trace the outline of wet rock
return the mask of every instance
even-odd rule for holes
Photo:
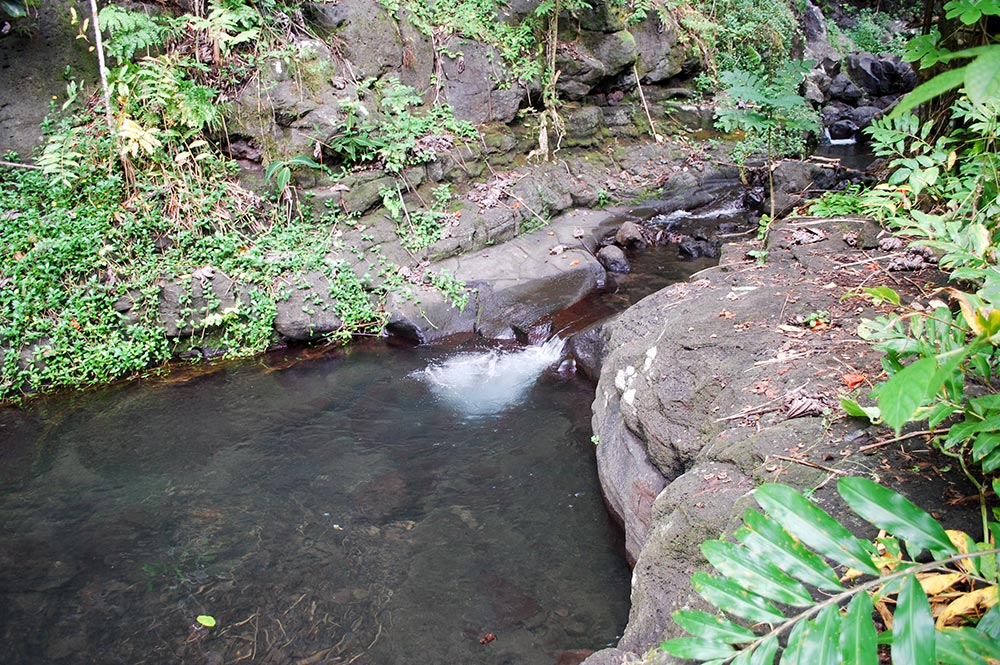
[[[607,353],[606,342],[603,331],[602,326],[597,326],[571,336],[567,343],[567,351],[576,361],[577,368],[589,379],[596,382],[599,377],[604,357]]]
[[[829,137],[833,140],[844,140],[853,138],[859,129],[858,125],[850,120],[838,120],[830,125],[828,128]]]
[[[850,119],[858,126],[859,130],[864,129],[870,125],[875,118],[881,116],[882,111],[879,107],[873,106],[862,106],[852,109],[849,113]]]
[[[623,224],[618,230],[615,235],[615,242],[621,247],[634,250],[638,250],[645,249],[648,244],[645,233],[641,226],[634,222],[628,221]]]
[[[597,31],[582,30],[577,34],[564,36],[565,41],[561,41],[556,58],[557,66],[561,73],[557,83],[557,88],[564,97],[570,100],[579,100],[588,94],[603,81],[615,77],[633,64],[636,58],[636,41],[630,32],[623,30],[609,33]]]
[[[559,654],[556,661],[556,665],[579,665],[585,661],[590,656],[594,653],[592,650],[586,649],[576,649],[565,651]]]
[[[617,273],[629,273],[631,269],[629,262],[624,252],[620,247],[614,245],[610,245],[602,248],[598,251],[597,256],[598,261],[610,272]]]
[[[563,112],[566,133],[565,140],[567,145],[575,146],[594,143],[603,124],[603,114],[599,107],[587,105],[567,109]]]
[[[507,579],[496,574],[487,574],[481,580],[481,591],[488,601],[498,621],[497,625],[501,628],[511,628],[526,621],[540,612],[539,603],[528,593]]]
[[[391,471],[378,475],[361,485],[352,494],[356,510],[366,518],[376,521],[382,521],[409,505],[410,499],[405,477],[399,471]]]
[[[679,254],[690,259],[704,258],[718,258],[721,242],[692,238],[689,237],[682,240],[678,244],[678,248]]]

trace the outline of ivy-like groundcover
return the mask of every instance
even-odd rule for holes
[[[713,664],[759,665],[775,663],[877,665],[887,649],[893,665],[954,664],[1000,664],[1000,608],[997,604],[998,552],[992,542],[1000,525],[991,521],[986,542],[979,543],[963,532],[946,530],[932,516],[902,496],[864,478],[842,478],[837,485],[841,497],[854,512],[881,531],[873,543],[854,537],[844,526],[792,488],[774,483],[757,488],[754,496],[764,512],[748,509],[733,542],[717,540],[704,542],[701,550],[719,574],[696,573],[691,580],[696,592],[722,612],[715,614],[693,610],[678,611],[673,619],[692,636],[667,640],[660,647],[675,656]],[[828,561],[847,567],[839,577]]]

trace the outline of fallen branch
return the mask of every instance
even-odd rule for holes
[[[824,471],[828,473],[840,475],[845,475],[846,472],[819,464],[810,461],[783,455],[768,455],[768,458],[776,459],[795,463],[812,468]]]
[[[862,453],[899,442],[918,437],[932,435],[936,433],[941,434],[946,434],[950,430],[946,429],[939,432],[928,430],[923,430],[906,434],[886,440],[860,447],[857,451]]]

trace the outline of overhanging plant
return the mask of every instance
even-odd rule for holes
[[[842,478],[837,485],[841,497],[858,516],[881,531],[873,543],[854,537],[843,525],[791,487],[772,483],[756,489],[755,497],[764,512],[748,509],[733,541],[713,540],[702,543],[702,551],[718,574],[696,573],[692,578],[693,588],[720,612],[682,610],[674,613],[675,622],[691,635],[665,641],[660,648],[674,656],[717,665],[753,665],[787,663],[874,665],[880,662],[879,646],[888,648],[894,665],[946,663],[986,665],[1000,661],[1000,609],[997,605],[997,550],[990,541],[978,543],[965,533],[945,530],[937,520],[902,496],[865,478]],[[844,568],[839,576],[833,565]]]

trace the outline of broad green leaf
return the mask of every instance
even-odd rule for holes
[[[808,621],[801,621],[793,627],[788,639],[787,644],[781,658],[782,665],[808,665],[804,658],[803,643],[805,639]]]
[[[914,415],[930,394],[937,392],[936,390],[930,391],[937,372],[937,361],[935,357],[927,357],[916,361],[905,367],[872,393],[877,395],[877,403],[884,422],[898,432]]]
[[[874,525],[907,542],[912,557],[927,549],[937,558],[943,558],[957,551],[944,529],[930,514],[916,506],[903,496],[866,478],[851,477],[838,480],[838,492],[851,509]]]
[[[838,608],[831,605],[822,610],[816,618],[806,623],[806,627],[803,633],[800,649],[800,662],[809,665],[838,665],[840,657],[840,651],[839,646],[841,622]]]
[[[995,640],[1000,640],[1000,602],[988,610],[982,617],[977,625],[977,630],[981,631]]]
[[[707,640],[731,644],[739,644],[754,641],[757,637],[755,633],[727,619],[700,611],[692,610],[681,610],[673,614],[674,621],[682,628],[693,636]]]
[[[701,551],[709,562],[727,578],[759,595],[777,602],[799,607],[811,606],[814,602],[811,596],[803,586],[785,574],[774,565],[745,548],[724,541],[710,540],[701,544]]]
[[[843,662],[855,665],[877,665],[879,660],[877,650],[877,634],[872,618],[874,607],[873,602],[867,592],[861,592],[852,599],[848,606],[844,616],[840,639],[840,649]]]
[[[686,659],[708,660],[719,658],[726,658],[736,653],[732,646],[725,643],[719,643],[692,637],[681,637],[668,640],[659,645],[661,649],[674,656]]]
[[[975,628],[964,627],[962,628],[946,628],[937,632],[936,639],[936,655],[938,662],[953,665],[992,665],[1000,660],[1000,642]]]
[[[768,601],[739,587],[733,582],[701,572],[696,572],[691,579],[692,585],[695,591],[712,604],[729,613],[751,621],[771,623],[783,621],[785,617]]]
[[[894,614],[891,654],[893,665],[936,665],[936,647],[935,642],[936,632],[928,598],[913,575],[906,577],[901,591],[897,599],[897,604]]]
[[[975,439],[972,452],[973,456],[973,460],[978,462],[983,460],[986,456],[994,452],[1000,444],[1000,433],[996,432],[982,432]]]
[[[918,86],[904,97],[888,117],[891,119],[900,116],[916,107],[953,89],[958,87],[964,83],[966,66],[946,71]]]
[[[873,563],[869,554],[860,541],[838,522],[790,487],[776,484],[764,484],[755,491],[756,501],[789,532],[820,554],[847,566],[877,576],[880,572]]]
[[[751,508],[746,511],[744,518],[746,526],[737,531],[736,538],[751,550],[764,557],[792,576],[807,584],[829,591],[843,591],[835,572],[824,560],[793,537],[775,521]]]
[[[198,615],[195,620],[201,625],[208,628],[216,627],[216,620],[213,616],[209,615]]]
[[[771,635],[760,644],[754,652],[750,661],[750,665],[772,665],[779,646],[778,640],[776,635]]]

